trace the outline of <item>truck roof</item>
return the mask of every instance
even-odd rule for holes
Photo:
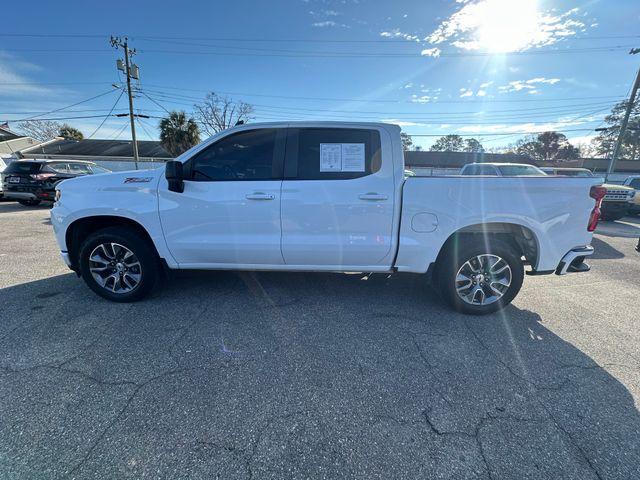
[[[273,127],[294,127],[317,126],[352,126],[354,125],[372,127],[391,127],[401,129],[398,125],[390,123],[378,122],[370,122],[354,120],[352,121],[290,121],[268,122],[254,122],[238,125],[230,128],[243,127],[253,127],[255,126],[264,127],[268,126]]]

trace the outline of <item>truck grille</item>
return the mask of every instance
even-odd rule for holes
[[[625,201],[629,200],[631,197],[630,192],[621,190],[607,190],[607,192],[604,198],[604,200],[616,200],[621,201],[619,200]]]

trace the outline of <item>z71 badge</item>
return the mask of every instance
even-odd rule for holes
[[[153,178],[154,177],[128,177],[126,178],[125,178],[123,183],[127,184],[128,183],[146,183],[150,182]]]

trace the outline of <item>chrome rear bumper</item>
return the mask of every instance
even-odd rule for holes
[[[569,271],[580,272],[585,272],[591,270],[588,264],[584,263],[584,257],[591,256],[594,252],[594,248],[591,246],[586,246],[573,249],[564,256],[556,269],[555,273],[558,275],[566,275]]]

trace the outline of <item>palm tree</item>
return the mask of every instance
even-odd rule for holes
[[[200,142],[200,133],[197,123],[191,118],[187,118],[185,111],[173,111],[166,117],[161,120],[159,125],[161,145],[173,156],[177,156]]]

